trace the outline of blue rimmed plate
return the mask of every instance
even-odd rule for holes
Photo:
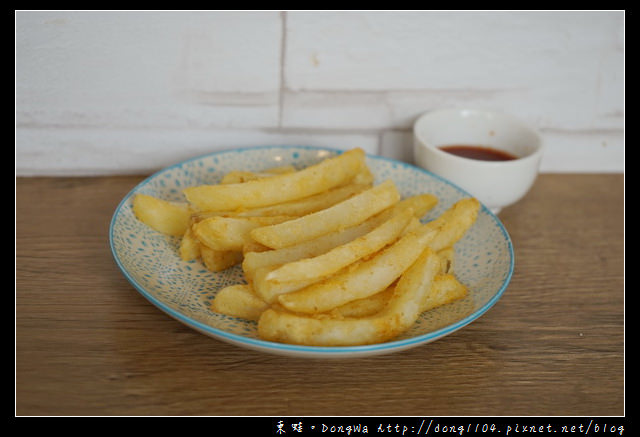
[[[115,261],[129,282],[148,300],[170,316],[200,332],[217,339],[254,350],[284,355],[319,358],[348,358],[397,352],[439,339],[467,325],[482,315],[498,301],[509,283],[514,267],[513,249],[509,235],[497,217],[483,206],[474,225],[456,245],[455,272],[460,281],[468,286],[470,293],[465,299],[424,313],[410,330],[392,341],[373,345],[344,347],[318,347],[284,344],[260,340],[255,322],[214,313],[208,308],[218,289],[231,284],[244,282],[241,268],[237,266],[218,273],[209,272],[199,261],[184,262],[178,255],[179,238],[162,235],[138,221],[132,212],[132,196],[139,192],[169,200],[184,201],[181,189],[191,186],[218,182],[225,173],[239,169],[257,171],[278,165],[293,164],[299,169],[341,152],[333,149],[302,146],[266,146],[217,152],[178,163],[154,174],[135,187],[118,205],[110,225],[110,244]],[[403,196],[429,192],[439,197],[439,203],[423,220],[428,221],[438,216],[454,203],[470,195],[447,181],[422,169],[400,162],[376,156],[367,156],[367,162],[376,177],[376,183],[392,178]]]

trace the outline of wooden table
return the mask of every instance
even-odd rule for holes
[[[502,299],[479,320],[441,340],[396,354],[345,360],[314,360],[289,358],[250,351],[209,338],[185,326],[156,309],[130,285],[118,269],[109,250],[108,225],[118,202],[144,177],[18,178],[16,182],[16,377],[15,386],[16,416],[62,415],[363,416],[441,416],[624,415],[624,175],[543,175],[526,198],[499,215],[514,241],[516,270]]]

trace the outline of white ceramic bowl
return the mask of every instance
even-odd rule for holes
[[[414,159],[416,164],[452,182],[476,197],[495,213],[521,199],[529,190],[536,179],[543,150],[542,139],[534,129],[510,115],[498,112],[469,109],[444,109],[426,113],[419,118],[414,125]],[[488,147],[514,154],[517,159],[505,161],[485,161],[461,157],[444,151],[439,148],[448,145],[464,145]]]

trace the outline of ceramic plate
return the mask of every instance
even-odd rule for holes
[[[509,235],[497,217],[483,206],[474,225],[456,245],[456,276],[471,290],[467,298],[423,314],[411,329],[392,341],[374,345],[343,347],[315,347],[277,343],[261,340],[257,335],[257,323],[215,313],[208,308],[218,289],[231,284],[244,282],[241,268],[237,266],[218,273],[208,272],[199,261],[184,262],[178,255],[179,238],[162,235],[138,221],[132,211],[132,196],[137,193],[144,193],[168,200],[185,201],[181,191],[184,187],[218,182],[225,173],[239,169],[258,171],[272,166],[292,164],[299,168],[312,164],[340,152],[332,149],[301,146],[266,146],[217,152],[178,163],[154,174],[135,187],[118,205],[110,225],[110,244],[115,261],[127,279],[148,300],[170,316],[198,331],[222,341],[259,351],[291,356],[335,358],[347,358],[396,352],[428,343],[452,333],[478,318],[499,300],[510,280],[514,264],[513,249]],[[439,203],[422,221],[428,221],[441,214],[456,201],[469,195],[451,183],[422,169],[400,162],[376,156],[367,156],[367,162],[376,177],[376,183],[389,179],[394,180],[402,195],[407,196],[428,192],[439,197]]]

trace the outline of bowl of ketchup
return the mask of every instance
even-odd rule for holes
[[[442,109],[423,114],[414,124],[413,135],[414,139],[413,150],[415,163],[429,171],[450,181],[477,198],[496,214],[503,208],[516,202],[526,195],[536,179],[543,151],[542,139],[534,129],[518,119],[508,114],[498,112],[472,109]]]

